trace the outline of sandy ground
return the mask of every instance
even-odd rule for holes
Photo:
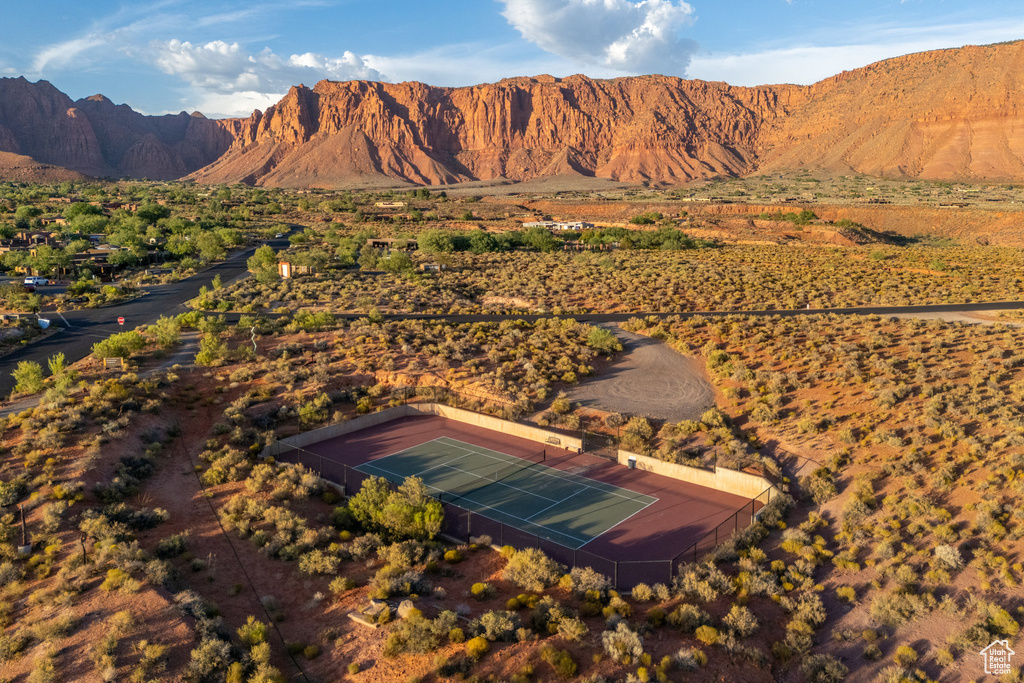
[[[703,367],[699,361],[680,354],[657,340],[627,332],[616,326],[606,325],[622,342],[626,353],[620,361],[609,367],[597,377],[582,383],[567,394],[568,398],[587,407],[596,407],[608,411],[674,421],[698,419],[703,412],[714,404],[714,394]]]

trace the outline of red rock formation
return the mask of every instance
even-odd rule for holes
[[[96,175],[172,178],[186,174],[203,183],[241,182],[275,186],[342,186],[375,182],[433,184],[496,179],[525,180],[542,176],[585,175],[628,181],[682,182],[693,178],[806,168],[902,177],[1000,179],[1024,179],[1024,78],[1018,75],[1024,56],[1024,42],[923,53],[891,59],[804,87],[783,85],[747,88],[658,76],[595,80],[581,76],[516,78],[465,88],[436,88],[418,83],[320,82],[312,89],[294,86],[279,103],[248,118],[211,121],[196,115],[145,117],[100,96],[73,102],[46,82],[0,79],[0,149]]]
[[[436,88],[417,83],[321,82],[313,89],[294,87],[280,103],[246,119],[230,151],[214,164],[192,176],[202,182],[246,182],[271,185],[338,185],[381,176],[426,185],[501,178],[524,180],[541,175],[578,174],[631,181],[658,180],[681,181],[711,175],[738,175],[752,170],[759,130],[764,121],[784,113],[782,103],[791,97],[766,88],[735,88],[722,84],[653,76],[600,81],[578,76],[561,79],[546,77],[513,79],[467,88]]]
[[[93,176],[127,176],[160,179],[177,178],[215,161],[231,144],[234,126],[232,121],[213,121],[183,113],[170,116],[150,117],[139,114],[126,105],[115,105],[100,95],[74,102],[46,81],[31,83],[23,78],[0,80],[0,150],[28,156],[43,164],[52,164]]]

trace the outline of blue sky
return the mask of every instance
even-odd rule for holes
[[[564,0],[457,0],[450,2],[391,0],[165,0],[121,2],[110,0],[3,2],[0,23],[7,28],[0,50],[0,75],[48,80],[75,99],[98,93],[149,114],[198,110],[210,116],[244,115],[276,102],[291,84],[362,78],[461,86],[525,75],[582,73],[599,78],[655,73],[749,85],[786,82],[808,84],[842,71],[910,52],[1024,38],[1024,15],[1018,0],[976,0],[970,3],[935,0]]]

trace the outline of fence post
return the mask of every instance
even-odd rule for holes
[[[619,561],[614,561],[614,584],[617,590],[619,589],[618,574]]]

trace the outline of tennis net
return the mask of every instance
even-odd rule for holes
[[[478,479],[484,482],[473,481],[464,486],[441,492],[437,497],[443,502],[449,502],[466,497],[475,492],[511,477],[518,473],[526,470],[546,461],[546,448],[541,451],[519,458],[520,462],[502,465],[491,471],[486,470],[474,473]]]

